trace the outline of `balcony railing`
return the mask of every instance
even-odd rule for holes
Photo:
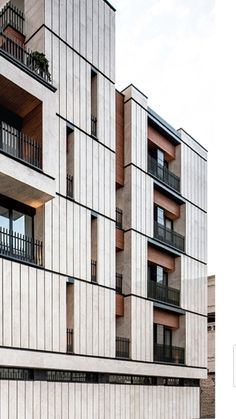
[[[97,119],[96,117],[92,115],[91,118],[91,135],[95,137],[97,137]]]
[[[123,277],[122,274],[120,274],[116,273],[116,292],[120,294],[122,294],[122,281]]]
[[[117,208],[116,209],[116,227],[122,229],[123,227],[123,211],[121,209]]]
[[[97,282],[97,261],[91,260],[91,281],[93,282]]]
[[[10,2],[8,2],[3,8],[0,12],[0,29],[2,30],[6,29],[7,26],[10,26],[22,34],[23,34],[24,19],[24,15],[22,11],[20,10]]]
[[[41,145],[34,140],[23,133],[14,128],[2,121],[0,124],[0,149],[6,153],[16,158],[24,161],[38,168],[42,169],[42,149]]]
[[[181,347],[163,345],[159,344],[154,344],[154,361],[157,362],[164,362],[174,364],[184,364],[185,362],[185,349]]]
[[[129,339],[121,337],[116,337],[116,357],[121,358],[129,359],[129,346],[130,342]]]
[[[73,331],[74,333],[73,329],[71,329],[67,328],[67,352],[69,353],[73,353],[74,351],[74,340]]]
[[[16,62],[21,64],[24,67],[41,78],[43,80],[48,83],[52,82],[51,81],[51,77],[50,73],[48,69],[48,64],[42,65],[39,61],[34,55],[33,51],[28,50],[18,42],[12,39],[7,36],[0,30],[0,51],[2,50],[8,56]]]
[[[73,176],[68,174],[67,174],[67,196],[71,198],[73,198],[74,194],[73,187]]]
[[[159,164],[158,163],[156,159],[149,155],[148,158],[148,172],[166,184],[170,187],[178,192],[180,192],[180,178],[173,173],[167,168],[166,167]]]
[[[177,289],[165,286],[161,284],[155,282],[151,280],[148,280],[148,297],[157,300],[165,302],[173,305],[178,306],[180,305],[180,291]]]
[[[42,266],[43,262],[43,245],[41,241],[35,240],[31,238],[7,229],[0,227],[0,254],[3,255],[16,258],[24,261],[36,264]]]
[[[169,229],[162,225],[154,221],[154,238],[155,238],[177,249],[181,251],[184,251],[185,247],[185,237],[178,233],[173,230]]]

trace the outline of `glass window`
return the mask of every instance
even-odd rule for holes
[[[165,160],[164,157],[164,152],[162,150],[158,149],[157,150],[157,159],[158,165],[162,166],[163,168]]]
[[[163,267],[159,266],[156,266],[156,282],[162,285],[163,285],[167,286],[168,284],[168,276],[167,272],[165,272]]]
[[[157,220],[158,224],[164,225],[165,223],[164,210],[162,208],[158,207],[157,208]]]
[[[2,206],[0,206],[0,228],[8,229],[9,231],[10,227],[10,218],[9,209],[6,208]]]
[[[28,237],[32,237],[32,217],[24,214],[20,212],[13,210],[12,213],[12,230],[17,233]]]
[[[173,228],[173,221],[167,218],[165,220],[165,224],[166,228],[170,229],[171,231]]]

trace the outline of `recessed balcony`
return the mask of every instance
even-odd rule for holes
[[[171,229],[168,228],[161,224],[160,224],[156,221],[154,221],[154,238],[159,240],[166,244],[179,250],[183,252],[185,249],[185,237]]]
[[[179,364],[184,365],[185,361],[185,350],[184,348],[170,345],[158,344],[154,344],[154,362],[160,362],[174,364]]]
[[[172,305],[179,306],[180,306],[180,290],[160,284],[151,280],[148,280],[148,297],[155,300],[164,302]]]
[[[158,164],[157,160],[153,157],[150,155],[148,155],[148,172],[162,182],[174,190],[178,192],[180,192],[180,178],[173,173],[166,167],[163,165]]]

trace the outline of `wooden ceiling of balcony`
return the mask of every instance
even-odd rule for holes
[[[0,105],[12,112],[23,118],[37,106],[41,103],[40,100],[33,96],[29,93],[6,78],[0,75]]]

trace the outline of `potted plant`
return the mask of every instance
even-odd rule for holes
[[[51,76],[49,70],[49,64],[48,60],[45,55],[46,54],[36,51],[34,51],[30,53],[28,57],[29,63],[33,70],[38,72],[38,73],[41,77],[45,78],[45,73],[48,81],[51,81]]]

